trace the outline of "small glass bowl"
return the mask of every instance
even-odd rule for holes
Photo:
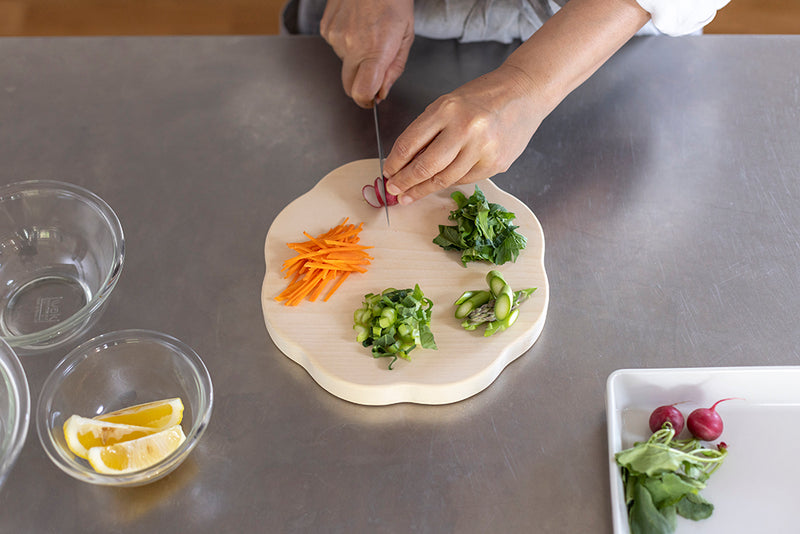
[[[24,370],[17,356],[7,343],[0,339],[0,486],[1,488],[25,443],[29,426],[30,412],[30,399],[29,388]]]
[[[0,302],[0,336],[21,355],[50,349],[76,339],[96,321],[121,272],[124,256],[124,238],[120,222],[113,210],[98,196],[79,186],[55,181],[36,180],[14,183],[0,187]]]
[[[85,342],[68,354],[54,369],[44,383],[35,415],[39,439],[46,453],[60,469],[77,479],[94,484],[112,486],[135,486],[150,483],[165,476],[181,464],[197,444],[207,426],[212,411],[213,391],[209,373],[199,356],[186,344],[170,336],[157,332],[141,330],[125,330],[101,335]],[[134,405],[180,396],[184,405],[182,425],[187,438],[172,454],[154,466],[128,474],[112,475],[98,473],[84,460],[73,454],[66,445],[63,430],[64,423],[73,414],[92,417]]]

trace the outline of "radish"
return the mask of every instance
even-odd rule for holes
[[[732,398],[726,398],[716,402],[709,408],[699,408],[690,413],[687,419],[687,427],[693,436],[704,441],[712,441],[720,437],[723,431],[723,423],[722,419],[715,409],[718,404],[725,401],[732,400]]]
[[[381,180],[381,176],[375,179],[373,184],[365,185],[362,189],[362,196],[369,205],[375,208],[379,208],[384,206],[384,204],[391,206],[398,204],[397,196],[391,194],[386,191],[386,199],[385,203],[380,193],[380,189],[379,184]]]
[[[651,432],[655,432],[661,429],[666,422],[669,422],[674,430],[676,436],[680,434],[684,427],[684,415],[673,405],[665,405],[655,409],[650,416],[649,421],[649,425]]]

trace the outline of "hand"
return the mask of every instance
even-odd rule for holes
[[[519,46],[499,68],[439,98],[420,115],[398,138],[384,165],[388,192],[398,195],[400,204],[407,204],[435,191],[460,183],[474,182],[507,170],[524,149],[544,118],[574,89],[584,81],[649,20],[650,16],[635,0],[571,0],[526,41]]]
[[[414,36],[413,21],[413,0],[328,0],[320,26],[321,34],[342,60],[342,80],[345,93],[361,107],[370,108],[375,98],[379,101],[385,99],[391,87],[403,72]]]
[[[514,66],[504,65],[490,73],[474,80],[439,98],[422,113],[397,139],[384,164],[388,192],[399,196],[399,203],[406,204],[451,185],[475,182],[507,170],[525,148],[546,114],[552,108],[537,104],[536,89],[531,79],[522,71]]]

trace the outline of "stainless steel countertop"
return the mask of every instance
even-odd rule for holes
[[[552,292],[547,321],[539,341],[482,393],[454,405],[365,407],[339,400],[316,385],[306,372],[279,352],[266,333],[260,306],[264,237],[277,212],[331,170],[347,162],[375,155],[372,114],[355,106],[341,91],[338,59],[320,39],[275,37],[75,38],[0,38],[0,183],[43,177],[77,183],[100,195],[118,212],[126,234],[127,262],[104,315],[89,334],[129,328],[150,328],[174,335],[194,347],[208,365],[216,389],[215,408],[208,431],[188,461],[166,480],[132,490],[96,487],[73,480],[50,463],[38,441],[33,422],[22,454],[0,494],[0,532],[412,532],[463,533],[506,532],[598,533],[611,531],[604,397],[607,375],[619,368],[800,364],[800,76],[800,36],[708,36],[635,39],[550,115],[519,160],[496,183],[531,206],[543,225],[547,247],[545,261]],[[390,141],[434,98],[498,64],[512,49],[498,44],[461,45],[417,39],[406,73],[381,107],[383,136]],[[35,404],[44,379],[65,350],[23,358]]]

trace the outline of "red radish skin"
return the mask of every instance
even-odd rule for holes
[[[720,437],[723,431],[723,422],[721,417],[716,411],[716,406],[724,401],[733,400],[733,398],[726,398],[716,402],[709,408],[699,408],[690,413],[687,419],[687,427],[691,434],[698,439],[706,441],[713,441]]]
[[[362,196],[369,205],[375,208],[379,208],[385,205],[392,206],[398,204],[397,196],[391,194],[386,191],[386,198],[385,202],[380,193],[380,189],[379,185],[382,177],[377,177],[372,185],[365,185],[362,189]]]
[[[669,422],[674,430],[676,436],[680,434],[684,427],[684,415],[673,405],[665,405],[655,409],[650,416],[649,421],[649,425],[651,432],[655,432],[661,429],[666,422]]]

